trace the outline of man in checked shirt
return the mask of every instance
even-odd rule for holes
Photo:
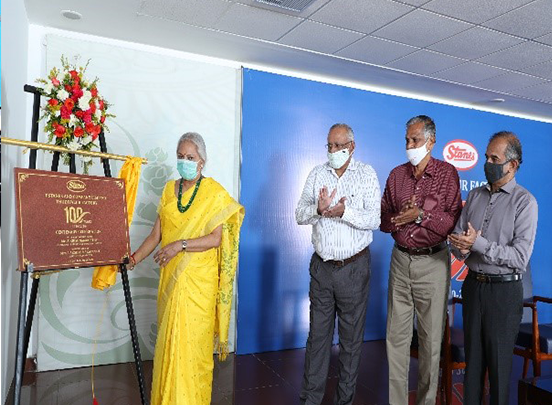
[[[408,376],[414,312],[416,313],[419,348],[419,372],[416,404],[434,405],[438,383],[440,354],[450,282],[450,261],[447,237],[453,229],[462,209],[458,173],[452,165],[432,157],[431,152],[436,142],[436,129],[433,120],[429,116],[420,115],[409,120],[406,125],[406,153],[409,161],[393,169],[388,177],[381,205],[381,231],[390,233],[395,241],[391,259],[388,294],[387,334],[386,339],[389,370],[389,404],[394,405],[408,405]]]
[[[360,359],[364,331],[370,276],[370,256],[369,245],[372,241],[372,230],[378,229],[380,222],[380,186],[373,167],[355,160],[352,156],[355,146],[353,130],[347,124],[335,124],[330,129],[327,140],[328,162],[317,166],[310,172],[296,210],[296,219],[299,225],[312,225],[312,242],[315,250],[310,263],[310,327],[306,350],[304,375],[300,397],[303,404],[310,405],[319,405],[323,398],[327,379],[336,313],[338,317],[339,347],[339,380],[334,399],[334,405],[349,405],[353,403]]]

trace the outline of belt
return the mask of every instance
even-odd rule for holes
[[[327,263],[333,265],[342,267],[353,262],[360,257],[366,254],[367,254],[369,248],[367,247],[362,250],[356,254],[346,259],[342,260],[328,260],[323,263]]]
[[[411,255],[431,255],[441,251],[447,247],[447,242],[444,241],[439,244],[434,246],[429,247],[415,248],[404,247],[396,243],[395,242],[395,247],[399,250],[403,252],[407,253]]]
[[[522,274],[518,273],[508,274],[502,274],[494,275],[479,273],[473,271],[469,271],[467,277],[478,281],[482,283],[501,283],[506,282],[517,281],[522,280]]]

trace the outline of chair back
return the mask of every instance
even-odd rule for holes
[[[532,271],[531,273],[531,263],[529,262],[522,280],[523,290],[523,298],[524,302],[532,302],[533,296]],[[525,307],[523,310],[522,323],[532,323],[532,312],[531,308]]]

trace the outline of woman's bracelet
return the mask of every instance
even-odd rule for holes
[[[133,253],[132,253],[129,259],[130,259],[130,263],[131,263],[133,267],[136,266],[137,262],[135,258],[135,256],[134,258],[136,252],[135,252]]]

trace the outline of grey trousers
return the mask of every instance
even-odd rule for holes
[[[310,265],[310,327],[306,350],[304,374],[300,398],[307,405],[320,405],[324,395],[328,373],[336,312],[338,317],[339,349],[339,380],[334,399],[335,405],[349,405],[353,403],[360,360],[365,324],[370,275],[370,250],[366,254],[344,266],[337,266],[326,263],[315,253],[312,257]]]
[[[413,331],[413,317],[415,311],[417,316],[419,378],[416,404],[435,405],[439,374],[439,363],[448,296],[450,287],[450,261],[448,248],[431,255],[410,255],[395,248],[392,253],[388,292],[387,334],[386,339],[389,373],[389,404],[394,405],[408,405],[408,377],[410,358],[410,349]]]

